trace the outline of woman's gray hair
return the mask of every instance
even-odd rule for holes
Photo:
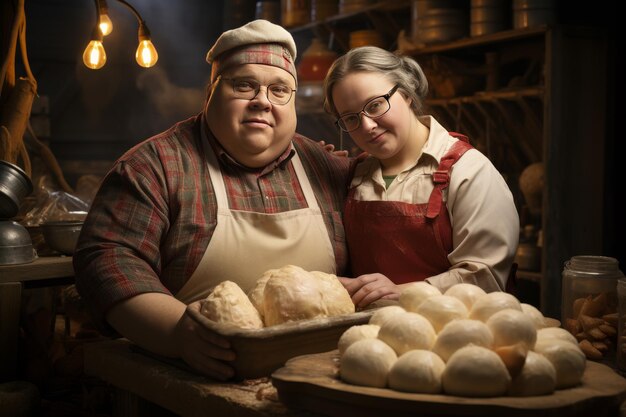
[[[381,48],[370,46],[365,46],[352,49],[335,61],[329,70],[324,82],[325,101],[324,106],[326,111],[338,117],[338,113],[333,100],[332,91],[335,85],[349,74],[357,72],[378,73],[383,75],[394,84],[398,84],[400,93],[412,100],[411,107],[414,113],[418,116],[422,114],[422,105],[428,91],[428,82],[419,64],[412,58],[405,56],[399,56]]]

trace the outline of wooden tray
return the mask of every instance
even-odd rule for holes
[[[626,399],[626,380],[618,375],[609,367],[588,360],[581,386],[557,391],[553,394],[544,396],[522,397],[471,398],[442,395],[404,393],[388,389],[364,387],[344,383],[338,377],[339,353],[335,351],[297,357],[292,359],[272,374],[272,381],[278,392],[280,398],[286,405],[332,416],[343,417],[354,415],[361,417],[376,416],[478,416],[548,416],[617,416],[620,404]]]
[[[215,322],[210,320],[194,309],[188,308],[187,313],[198,322],[229,340],[236,354],[236,359],[228,364],[234,367],[237,379],[248,379],[268,376],[275,370],[284,365],[287,360],[296,356],[333,350],[337,348],[337,343],[343,332],[353,325],[366,324],[375,310],[368,310],[351,314],[333,317],[297,321],[260,329],[248,330]]]

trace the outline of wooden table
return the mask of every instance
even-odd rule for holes
[[[85,374],[99,378],[112,385],[116,388],[114,415],[121,416],[158,416],[168,415],[195,416],[246,417],[273,416],[316,417],[320,415],[289,409],[277,399],[275,390],[267,378],[234,383],[221,383],[188,371],[145,354],[136,351],[131,342],[125,339],[119,339],[93,343],[85,346]]]
[[[17,265],[0,265],[0,382],[14,379],[17,372],[17,353],[22,295],[23,286],[50,286],[73,283],[74,272],[72,264],[72,257],[62,256],[42,257],[30,263]]]

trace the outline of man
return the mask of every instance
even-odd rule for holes
[[[199,372],[220,379],[228,379],[234,372],[225,362],[235,358],[228,341],[200,326],[185,314],[186,305],[202,300],[216,284],[225,280],[235,281],[247,292],[265,270],[295,263],[305,269],[342,274],[347,264],[345,242],[341,214],[348,178],[349,159],[332,155],[321,146],[295,133],[296,121],[294,93],[297,87],[295,65],[296,47],[292,36],[281,27],[261,19],[222,34],[207,55],[207,61],[213,65],[204,112],[136,146],[119,159],[103,182],[85,223],[74,258],[78,290],[97,319],[148,350],[171,357],[179,357]]]

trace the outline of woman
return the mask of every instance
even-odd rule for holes
[[[423,102],[428,88],[427,81],[419,65],[412,58],[400,56],[376,47],[360,47],[352,50],[336,60],[326,76],[324,87],[327,111],[336,116],[338,124],[368,156],[356,167],[344,213],[344,220],[353,273],[356,278],[341,278],[356,306],[363,307],[378,299],[397,299],[405,283],[424,280],[444,291],[456,283],[465,282],[477,285],[488,291],[505,290],[518,241],[519,219],[511,193],[501,175],[486,157],[470,145],[464,136],[446,131],[432,116],[422,115]]]

